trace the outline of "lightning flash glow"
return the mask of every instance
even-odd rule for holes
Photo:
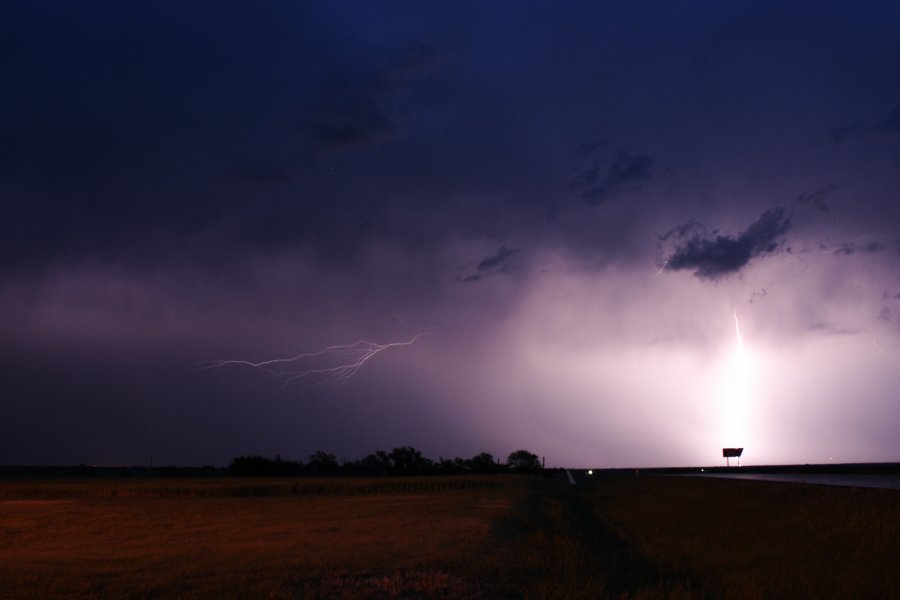
[[[752,355],[746,350],[737,312],[733,311],[735,344],[724,360],[720,369],[718,382],[715,393],[719,416],[718,430],[722,447],[743,447],[747,442],[747,425],[748,411],[752,394],[753,374]]]
[[[315,386],[329,385],[334,386],[345,383],[357,373],[362,366],[379,354],[389,349],[413,345],[420,337],[431,334],[432,330],[414,336],[410,340],[382,344],[365,340],[360,340],[351,344],[329,346],[321,350],[256,362],[240,359],[206,361],[200,365],[208,369],[221,369],[227,367],[242,367],[263,372],[267,376],[281,381],[282,387],[299,380],[304,379],[313,381]]]

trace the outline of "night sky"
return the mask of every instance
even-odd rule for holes
[[[652,466],[720,464],[722,446],[744,446],[744,464],[900,461],[900,4],[893,2],[122,2],[5,2],[0,9],[0,408],[0,464],[224,464],[241,454],[304,458],[319,448],[346,460],[408,444],[432,458],[531,450],[553,466]]]

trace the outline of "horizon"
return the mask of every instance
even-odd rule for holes
[[[665,470],[714,469],[734,470],[746,468],[758,469],[773,468],[819,468],[864,467],[885,466],[900,467],[900,461],[869,461],[871,462],[781,463],[764,464],[746,463],[727,465],[722,463],[696,464],[625,465],[621,466],[591,465],[561,465],[547,464],[540,469],[552,470],[556,469],[585,471],[589,470],[604,471],[633,471],[643,469],[653,471]],[[307,464],[312,455],[305,459],[276,455],[248,454],[232,457],[227,463],[211,464],[158,464],[154,463],[134,464],[0,464],[0,469],[77,469],[86,467],[92,469],[130,469],[151,471],[161,469],[206,469],[225,470],[238,458],[262,458],[268,461]],[[357,463],[377,451],[355,458],[343,458],[332,454],[325,450],[319,450],[334,457],[341,466]],[[451,458],[443,457],[436,459],[426,455],[422,456],[434,465],[438,465],[444,460],[454,461],[458,460],[467,461],[481,453],[477,453],[470,457],[455,456]],[[508,463],[500,456],[491,455],[498,466],[504,466]],[[547,457],[537,456],[542,460]]]

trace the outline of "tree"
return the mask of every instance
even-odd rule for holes
[[[469,469],[474,473],[494,473],[498,471],[498,467],[492,455],[486,452],[482,452],[467,461]]]
[[[268,458],[257,455],[239,456],[233,459],[228,468],[228,474],[235,476],[261,476],[271,474],[271,462]]]
[[[303,474],[303,463],[296,461],[285,461],[278,454],[274,460],[258,455],[252,455],[248,456],[239,456],[234,459],[228,468],[229,475],[236,476],[296,476]]]
[[[541,469],[541,463],[538,456],[526,450],[520,450],[522,449],[511,452],[506,461],[509,468],[520,471],[529,471]]]
[[[419,475],[424,474],[430,470],[433,464],[431,460],[424,457],[421,452],[412,447],[399,447],[393,449],[389,456],[391,463],[392,473],[400,475]]]
[[[310,456],[309,461],[306,466],[309,473],[316,475],[334,475],[338,473],[340,466],[335,456],[320,450]]]
[[[359,463],[361,472],[366,475],[387,475],[391,465],[390,459],[386,452],[382,450],[379,450],[363,458]]]
[[[452,459],[447,459],[442,457],[435,465],[436,472],[447,475],[461,474],[467,472],[469,468],[466,463],[467,461],[459,457]]]

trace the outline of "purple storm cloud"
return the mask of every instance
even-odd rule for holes
[[[320,449],[351,460],[379,449],[412,446],[435,458],[528,448],[555,466],[623,467],[719,464],[722,447],[744,447],[743,464],[900,459],[900,270],[900,203],[896,26],[900,8],[894,4],[718,3],[300,3],[277,0],[263,3],[80,3],[64,7],[20,1],[0,7],[0,60],[8,89],[0,100],[0,400],[0,464],[225,464],[241,453],[304,457]],[[219,359],[244,361],[203,369]],[[303,356],[295,365],[269,361]]]

